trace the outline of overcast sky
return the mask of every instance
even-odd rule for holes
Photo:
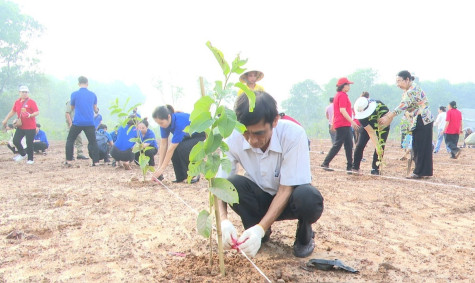
[[[238,52],[249,61],[246,67],[260,69],[266,75],[260,84],[280,102],[288,97],[291,86],[306,79],[312,79],[322,86],[332,78],[346,76],[360,68],[373,68],[380,73],[379,81],[394,84],[397,71],[406,69],[417,74],[421,80],[447,79],[454,83],[475,81],[473,66],[475,65],[473,30],[475,23],[470,1],[316,1],[259,1],[255,0],[229,1],[121,1],[15,0],[24,12],[38,20],[47,29],[34,46],[41,50],[41,69],[47,73],[60,77],[85,75],[91,79],[103,81],[122,80],[128,83],[137,83],[150,99],[147,104],[155,106],[162,103],[152,85],[155,78],[184,87],[189,102],[199,97],[198,76],[204,76],[208,81],[221,80],[222,74],[216,61],[204,43],[209,40],[223,52],[230,63]],[[193,106],[184,103],[181,107],[190,112]]]

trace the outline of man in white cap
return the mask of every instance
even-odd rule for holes
[[[263,72],[255,70],[251,70],[253,71],[248,71],[242,74],[239,79],[241,83],[246,83],[247,86],[253,91],[264,91],[264,89],[260,84],[259,86],[256,82],[261,80],[264,76]],[[238,96],[239,96],[244,93],[242,90],[238,90]]]
[[[359,173],[360,165],[363,155],[364,148],[369,140],[371,140],[375,146],[375,151],[373,155],[373,158],[371,174],[375,175],[379,175],[380,173],[379,169],[380,165],[378,162],[383,157],[384,148],[389,132],[390,128],[389,126],[385,127],[378,126],[378,119],[386,114],[389,110],[385,104],[378,100],[372,100],[362,96],[357,99],[354,104],[355,118],[358,119],[364,129],[360,134],[354,153],[352,169],[353,173]]]

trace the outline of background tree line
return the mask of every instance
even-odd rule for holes
[[[18,86],[24,84],[30,88],[31,96],[37,103],[40,109],[40,115],[37,120],[48,134],[50,139],[64,139],[66,135],[65,118],[65,104],[73,91],[77,90],[77,77],[70,77],[61,79],[42,73],[38,70],[38,51],[31,50],[30,43],[33,38],[40,36],[43,31],[43,26],[30,16],[22,14],[17,4],[4,0],[0,0],[0,117],[4,117],[18,97]],[[323,86],[318,85],[315,81],[308,79],[293,85],[289,92],[289,98],[281,102],[282,111],[300,121],[310,137],[328,138],[328,126],[324,110],[329,103],[329,98],[335,95],[337,78],[333,78]],[[110,114],[108,108],[117,97],[124,102],[130,96],[132,104],[144,103],[146,98],[137,85],[127,85],[120,81],[103,83],[90,78],[90,89],[98,95],[98,106],[104,121],[111,131],[117,122]],[[452,84],[446,80],[439,80],[435,82],[423,81],[420,84],[429,97],[431,108],[435,116],[440,105],[446,106],[452,100],[456,100],[460,108],[475,108],[475,100],[470,99],[475,90],[475,83]],[[395,84],[376,84],[377,72],[372,69],[360,69],[349,75],[349,79],[354,82],[349,93],[350,100],[354,102],[363,91],[368,91],[371,97],[382,101],[392,109],[399,103],[402,92]],[[164,100],[166,91],[171,92],[172,104],[177,105],[179,100],[185,96],[183,88],[176,83],[167,83],[157,78],[154,85]],[[232,106],[236,96],[236,90],[230,90],[224,102]],[[392,124],[391,137],[399,136],[398,127],[401,115]],[[210,83],[205,80],[205,89],[208,94],[212,92]],[[197,82],[196,89],[198,94],[200,86]]]
[[[282,107],[284,112],[298,120],[304,127],[310,137],[328,138],[328,123],[325,116],[325,108],[329,103],[329,99],[335,95],[336,89],[337,77],[331,80],[321,88],[315,81],[308,79],[298,83],[294,84],[290,92],[290,97],[282,102]],[[436,118],[439,106],[447,106],[449,102],[455,100],[459,109],[475,108],[475,100],[470,98],[475,92],[475,83],[470,83],[452,84],[446,80],[439,80],[435,82],[427,81],[418,81],[416,77],[416,83],[418,83],[426,93],[429,99],[431,111]],[[352,104],[361,95],[363,91],[368,91],[371,98],[380,100],[387,105],[390,109],[394,109],[399,103],[401,99],[402,90],[397,87],[395,82],[393,85],[375,83],[378,75],[376,71],[372,69],[360,69],[349,75],[348,79],[354,82],[348,94]],[[399,126],[402,115],[400,115],[393,120],[390,136],[393,138],[399,138]],[[464,122],[464,126],[474,126],[474,117],[465,117]]]
[[[38,69],[39,60],[37,59],[38,51],[30,50],[30,43],[32,39],[41,35],[43,28],[37,21],[28,15],[22,14],[17,4],[4,0],[0,0],[0,115],[2,119],[11,109],[15,100],[18,99],[18,86],[27,85],[30,90],[30,97],[36,101],[41,112],[36,121],[42,124],[42,128],[47,132],[50,139],[64,139],[66,135],[65,106],[72,92],[78,89],[77,77],[70,77],[61,79],[41,73]],[[110,114],[109,108],[116,97],[126,98],[131,97],[132,104],[145,102],[145,96],[137,85],[127,85],[120,81],[116,81],[107,83],[96,81],[91,77],[89,81],[91,89],[98,97],[98,106],[104,121],[111,131],[117,122]]]

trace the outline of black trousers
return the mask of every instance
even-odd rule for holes
[[[364,130],[360,132],[360,133],[358,141],[355,148],[354,154],[353,167],[351,168],[358,170],[360,169],[360,165],[363,155],[364,149],[370,139],[369,135],[366,130],[362,128]],[[383,155],[384,153],[385,144],[389,134],[390,127],[389,126],[386,128],[382,130],[384,131],[381,135],[382,140],[383,138],[384,143],[382,147],[383,149]],[[379,165],[377,165],[378,159],[378,155],[376,149],[375,150],[373,155],[372,168],[372,169],[376,169],[379,170]],[[376,131],[376,135],[378,138],[378,131]]]
[[[457,145],[459,138],[459,134],[446,134],[445,137],[445,141],[446,145],[450,150],[451,151],[450,153],[452,157],[455,157],[456,153],[461,150],[457,147]]]
[[[48,145],[46,143],[42,142],[34,142],[33,144],[34,152],[38,153],[39,151],[43,151],[47,149],[48,147]]]
[[[310,227],[310,229],[300,229],[297,239],[303,243],[307,243],[313,235],[310,225],[319,219],[323,211],[323,198],[320,192],[310,184],[305,184],[294,187],[294,188],[287,205],[282,213],[276,221],[298,219],[301,223],[300,227]],[[247,229],[259,223],[267,212],[274,197],[268,193],[264,191],[256,184],[252,180],[240,175],[235,175],[227,179],[235,186],[239,196],[239,203],[230,206],[241,218],[244,228]]]
[[[347,170],[351,170],[352,164],[352,159],[353,139],[352,141],[353,135],[351,129],[351,127],[340,127],[336,129],[336,137],[332,147],[324,160],[323,164],[328,165],[338,153],[342,145],[344,145],[345,153],[347,161]]]
[[[412,133],[413,135],[413,144],[412,142],[414,156],[415,166],[413,173],[420,176],[433,176],[433,156],[432,152],[433,150],[432,146],[433,122],[426,125],[424,125],[420,114],[419,116],[418,114],[416,126]]]
[[[154,158],[158,151],[157,148],[153,148],[145,151],[145,155],[149,157],[150,159],[148,165],[151,166],[155,166],[155,163]],[[138,164],[139,160],[140,152],[136,152],[138,153],[135,153],[135,160]]]
[[[33,161],[33,151],[34,153],[33,146],[34,137],[36,134],[36,129],[30,129],[26,130],[18,128],[15,132],[13,139],[13,143],[17,149],[19,154],[23,156],[27,155],[28,159],[29,160]],[[21,141],[25,136],[26,142],[26,146],[27,146],[26,150],[22,147]]]
[[[134,160],[134,153],[132,152],[132,148],[129,149],[124,151],[120,150],[114,145],[113,146],[110,152],[111,156],[117,161],[119,161],[130,162]]]
[[[187,174],[189,162],[189,155],[192,149],[199,141],[203,141],[206,137],[204,133],[196,133],[189,137],[185,138],[180,142],[175,150],[171,160],[173,165],[176,178],[178,182],[184,181],[188,176]]]
[[[66,161],[73,161],[74,145],[75,141],[78,136],[83,130],[85,134],[88,141],[88,149],[90,158],[93,160],[93,163],[97,163],[99,160],[99,151],[96,139],[95,130],[95,126],[80,126],[72,125],[70,129],[67,137],[66,148]]]

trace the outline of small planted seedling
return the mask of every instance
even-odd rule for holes
[[[138,162],[141,170],[144,183],[148,172],[154,172],[154,167],[149,165],[150,157],[146,156],[145,152],[150,149],[154,148],[146,145],[147,144],[154,139],[149,139],[143,140],[140,131],[136,128],[141,121],[136,117],[130,117],[130,113],[141,104],[137,104],[127,109],[127,104],[129,103],[130,97],[129,97],[121,108],[119,104],[119,99],[117,98],[109,108],[111,111],[111,115],[117,115],[119,119],[119,126],[125,127],[129,121],[133,121],[133,126],[128,128],[128,133],[135,128],[136,130],[137,136],[129,140],[135,144],[132,150],[134,154],[135,153],[140,152],[139,158]]]
[[[384,148],[386,144],[385,140],[383,138],[383,134],[387,132],[387,127],[384,127],[378,124],[378,129],[376,132],[377,139],[376,150],[378,156],[378,160],[375,165],[379,166],[379,169],[380,173],[382,173],[383,166]],[[372,115],[371,119],[375,119],[378,120],[385,115],[388,111],[387,109],[382,109],[380,108],[384,105],[382,103],[378,103],[376,109],[376,114]]]
[[[231,182],[224,178],[215,178],[220,167],[229,172],[231,168],[231,164],[224,153],[229,149],[224,140],[235,130],[241,133],[245,132],[245,126],[238,122],[234,111],[221,104],[224,98],[230,93],[233,86],[242,89],[249,99],[250,111],[254,109],[255,99],[255,93],[241,82],[235,83],[228,82],[233,74],[240,74],[245,71],[244,66],[247,60],[241,60],[238,54],[230,66],[220,51],[207,42],[208,47],[214,55],[223,71],[224,81],[216,81],[213,93],[208,96],[203,95],[194,105],[194,109],[190,116],[190,125],[185,129],[188,133],[201,132],[206,132],[206,140],[198,142],[191,151],[189,157],[188,182],[195,176],[203,174],[208,182],[209,204],[209,210],[202,210],[199,214],[197,220],[197,230],[203,236],[210,239],[210,266],[212,262],[212,225],[213,211],[216,222],[220,271],[225,276],[221,227],[218,204],[218,198],[227,203],[232,204],[239,202],[237,191]]]

